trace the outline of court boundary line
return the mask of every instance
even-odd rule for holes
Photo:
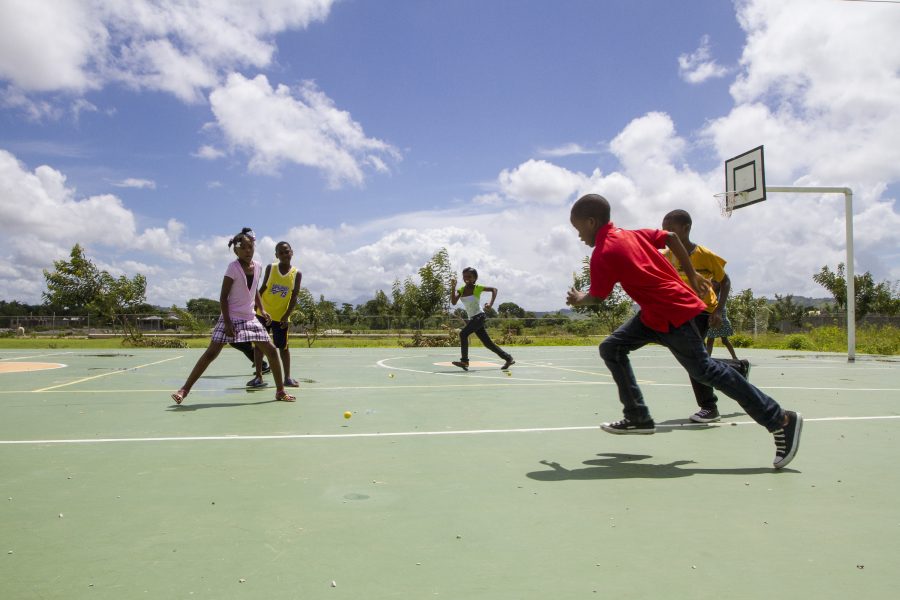
[[[183,354],[175,357],[171,357],[160,361],[137,366],[95,375],[83,378],[77,380],[40,389],[31,391],[30,393],[34,393],[45,392],[72,385],[108,376],[136,370],[147,367],[183,358]]]
[[[601,430],[600,425],[584,426],[498,429],[434,431],[417,431],[321,434],[242,435],[206,436],[171,436],[128,438],[102,438],[39,440],[0,440],[0,445],[82,444],[103,443],[204,441],[247,441],[280,440],[333,439],[344,439],[406,437],[415,437],[525,433],[534,433]],[[900,420],[900,415],[876,415],[861,417],[832,417],[804,418],[804,422],[866,421],[873,420]],[[692,423],[676,424],[657,424],[656,427],[674,429],[683,427],[702,428],[717,428],[740,425],[759,425],[751,420],[727,423],[705,424]]]

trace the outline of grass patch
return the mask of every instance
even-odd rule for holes
[[[847,333],[839,327],[820,327],[801,334],[766,333],[753,336],[746,334],[738,334],[730,338],[736,347],[844,353],[847,349]],[[0,337],[0,349],[120,349],[125,347],[121,338],[90,339],[68,335],[59,337],[43,336],[20,338]],[[856,351],[861,354],[900,355],[900,328],[889,326],[880,327],[868,326],[857,329]],[[597,346],[606,335],[532,335],[525,332],[520,336],[505,336],[498,332],[490,332],[499,345],[513,347],[525,345],[540,346]],[[389,334],[376,337],[321,337],[313,344],[314,348],[398,348],[409,347],[410,337]],[[184,344],[186,348],[206,348],[209,343],[209,335],[178,338],[178,344],[165,342],[168,347]],[[292,335],[292,349],[301,349],[307,347],[306,339],[300,335]]]

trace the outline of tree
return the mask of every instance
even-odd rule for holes
[[[755,298],[753,294],[752,289],[748,288],[735,295],[731,294],[726,303],[728,315],[736,330],[751,330],[755,333],[764,332],[768,327],[768,318],[770,311],[767,306],[767,301],[765,297]]]
[[[221,313],[220,301],[206,298],[195,298],[187,301],[186,305],[187,311],[196,317],[213,315],[214,316]]]
[[[129,327],[125,314],[134,312],[146,303],[146,278],[140,274],[135,275],[132,279],[122,276],[115,278],[106,271],[99,270],[85,255],[80,245],[76,244],[72,249],[69,260],[54,261],[54,272],[43,271],[48,291],[42,294],[46,304],[76,310],[87,310],[97,313],[114,323],[120,320],[124,331],[129,332],[133,337],[137,332]]]
[[[77,244],[71,250],[69,261],[61,260],[55,262],[53,272],[43,269],[47,290],[41,294],[46,305],[69,309],[78,312],[86,310],[89,304],[96,298],[101,286],[100,271],[85,255],[82,247]]]
[[[449,256],[445,248],[440,248],[425,265],[418,270],[418,283],[411,277],[407,277],[402,284],[397,279],[392,286],[393,312],[398,315],[416,320],[416,327],[420,326],[422,320],[437,314],[443,315],[447,313],[449,308],[449,292],[448,288],[452,273],[450,266]]]
[[[393,311],[390,299],[384,291],[378,290],[373,298],[365,303],[357,307],[357,311],[360,316],[364,318],[365,327],[369,329],[386,329],[390,327],[390,321]]]
[[[525,318],[525,310],[513,302],[504,302],[499,305],[498,312],[501,317],[508,318]]]
[[[794,296],[790,294],[783,296],[775,294],[776,301],[772,307],[772,311],[775,322],[786,322],[796,327],[802,326],[802,320],[805,313],[805,307],[793,301]]]
[[[594,320],[610,331],[621,325],[632,311],[632,300],[617,283],[608,297],[599,303],[582,306],[572,307],[575,312],[588,315]],[[573,273],[573,287],[579,291],[587,291],[590,286],[590,263],[589,258],[585,256],[581,273]]]
[[[854,275],[855,319],[858,320],[871,312],[885,312],[889,314],[896,314],[897,306],[900,302],[900,296],[894,286],[887,282],[876,284],[870,272],[867,271],[861,275]],[[824,287],[832,294],[838,307],[846,311],[847,305],[847,292],[845,268],[844,263],[839,263],[835,272],[831,271],[827,265],[822,267],[819,273],[813,275],[813,280]]]

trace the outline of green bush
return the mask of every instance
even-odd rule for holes
[[[754,346],[754,339],[750,336],[742,334],[735,334],[729,338],[733,346],[739,348],[748,348]]]
[[[795,334],[787,337],[784,342],[785,348],[796,350],[813,350],[815,349],[812,344],[805,335]]]

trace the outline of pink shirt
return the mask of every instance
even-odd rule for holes
[[[258,288],[261,266],[258,262],[252,260],[253,271],[252,288],[247,287],[247,276],[239,260],[235,260],[228,265],[224,276],[234,280],[227,298],[230,318],[234,320],[249,320],[255,318],[255,295]]]
[[[641,307],[640,318],[647,327],[662,332],[668,332],[671,325],[680,326],[705,310],[706,305],[680,277],[673,266],[658,250],[666,246],[667,231],[657,230],[626,230],[615,227],[610,221],[597,232],[596,242],[590,261],[590,295],[605,299],[618,281],[629,296]]]

